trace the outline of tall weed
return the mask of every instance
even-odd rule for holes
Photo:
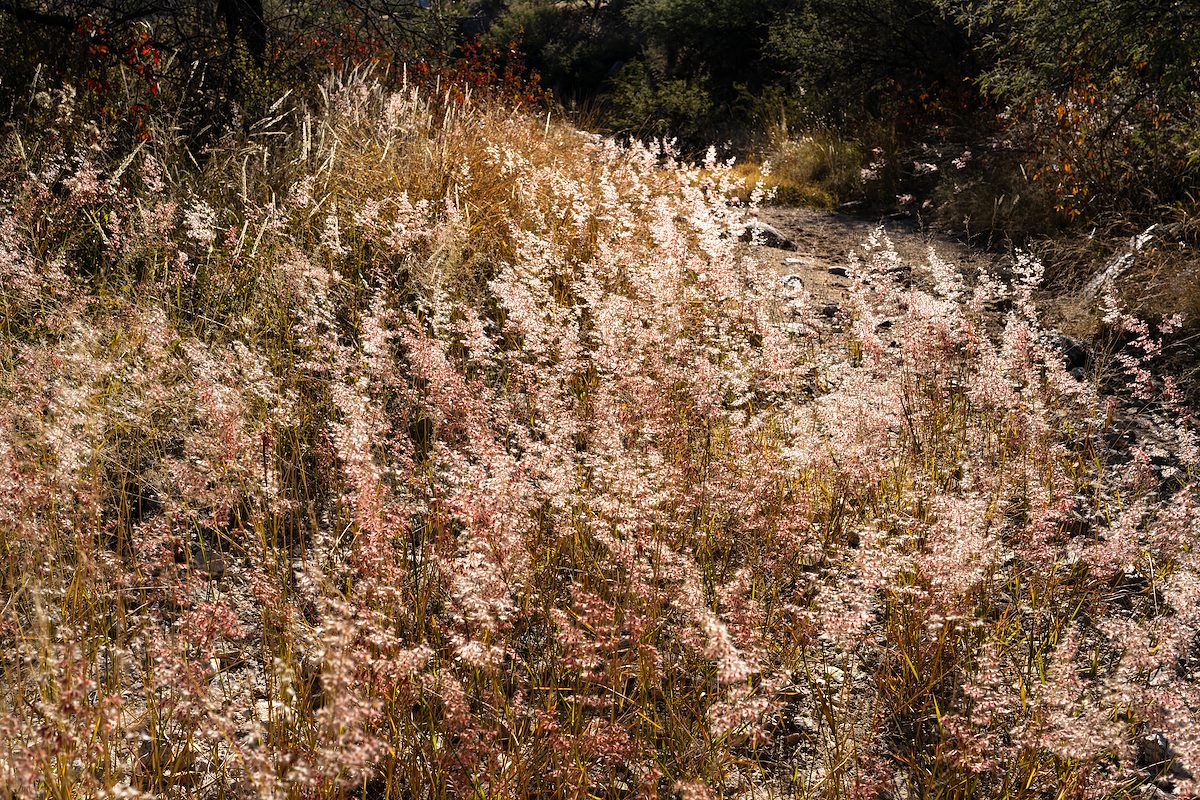
[[[1135,448],[1117,469],[1108,400],[1066,373],[1031,302],[1040,267],[1026,259],[1012,288],[983,275],[969,285],[931,251],[927,291],[898,284],[899,257],[881,235],[855,256],[852,313],[831,340],[802,293],[783,286],[727,233],[744,212],[728,167],[680,165],[667,148],[623,147],[523,113],[411,89],[391,93],[359,74],[329,81],[318,106],[268,118],[195,158],[163,136],[121,152],[67,148],[69,125],[10,135],[1,187],[0,280],[5,322],[0,347],[0,639],[0,791],[11,797],[901,796],[1014,797],[1125,796],[1155,782],[1194,792],[1198,533],[1191,423],[1179,420],[1172,462]],[[992,336],[994,308],[1012,309]]]

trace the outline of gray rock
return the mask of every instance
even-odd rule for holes
[[[1117,279],[1142,250],[1157,238],[1165,236],[1177,236],[1184,230],[1181,223],[1168,224],[1156,223],[1151,225],[1141,233],[1131,237],[1125,248],[1112,257],[1088,282],[1083,289],[1083,297],[1089,301],[1095,299],[1106,284]]]
[[[757,220],[749,220],[742,228],[738,235],[739,240],[764,246],[793,251],[797,249],[796,244],[780,231],[772,226]]]

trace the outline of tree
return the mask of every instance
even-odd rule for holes
[[[277,0],[0,0],[0,33],[8,34],[0,45],[0,65],[11,87],[13,73],[29,63],[44,64],[78,76],[137,59],[130,47],[147,48],[157,53],[174,54],[175,73],[166,70],[166,64],[155,64],[152,79],[183,83],[198,65],[208,86],[236,97],[254,89],[253,84],[275,74],[291,82],[309,75],[324,43],[369,42],[374,52],[404,57],[418,50],[446,49],[453,32],[452,18],[460,5],[450,0],[432,3],[415,0],[304,0],[294,3]]]
[[[818,112],[842,124],[864,118],[878,118],[892,107],[921,107],[923,111],[936,104],[963,103],[969,80],[978,74],[979,64],[971,41],[957,21],[941,9],[934,0],[808,0],[794,4],[771,29],[771,52],[810,96]]]

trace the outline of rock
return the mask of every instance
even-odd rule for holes
[[[845,674],[843,670],[835,666],[830,665],[826,665],[822,673],[815,674],[811,680],[813,685],[824,688],[834,688],[841,687],[845,681]]]
[[[1159,731],[1143,735],[1138,742],[1138,766],[1144,769],[1157,772],[1160,778],[1187,780],[1194,776],[1178,762],[1177,755],[1166,736]],[[1172,788],[1163,787],[1170,791],[1174,788],[1168,781],[1157,782],[1161,787],[1164,782]]]
[[[783,285],[789,288],[802,288],[804,284],[802,277],[796,274],[788,274],[780,277],[780,280]]]
[[[840,266],[836,266],[828,268],[828,273],[836,277],[849,278],[849,273],[847,268]]]
[[[1158,237],[1164,236],[1176,236],[1182,231],[1182,225],[1178,223],[1168,224],[1156,223],[1151,225],[1140,234],[1132,236],[1124,249],[1112,257],[1085,285],[1082,294],[1088,302],[1096,298],[1105,284],[1116,280],[1141,251]]]
[[[1087,536],[1091,533],[1095,516],[1092,510],[1087,497],[1083,495],[1076,495],[1060,526],[1061,532],[1068,537],[1073,538]]]
[[[180,747],[167,738],[161,732],[156,736],[143,725],[139,737],[139,744],[134,769],[133,781],[139,788],[160,792],[164,791],[173,785],[190,785],[194,778],[193,768],[195,761],[191,747],[186,745]]]
[[[273,722],[284,724],[291,724],[294,720],[294,712],[289,706],[280,701],[271,702],[265,699],[260,699],[255,702],[255,709],[256,717],[261,724],[269,725]]]
[[[830,303],[825,305],[820,309],[820,313],[823,317],[831,319],[835,317],[839,312],[841,308],[836,304]]]
[[[738,236],[741,241],[786,250],[796,250],[796,244],[776,228],[758,220],[750,220],[743,227]]]
[[[203,547],[197,546],[191,552],[191,564],[199,572],[205,575],[212,580],[220,580],[225,576],[227,568],[226,560],[220,552],[211,547]]]
[[[133,481],[124,485],[124,500],[127,505],[129,522],[135,524],[159,513],[163,508],[162,498],[153,487]]]
[[[1049,345],[1061,355],[1064,368],[1075,376],[1077,371],[1085,371],[1090,361],[1090,355],[1085,345],[1077,340],[1063,334],[1055,334],[1050,337]]]

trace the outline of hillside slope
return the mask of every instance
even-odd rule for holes
[[[726,167],[698,169],[487,104],[445,102],[352,77],[330,83],[319,108],[283,113],[193,158],[165,132],[145,144],[102,140],[69,116],[30,118],[10,132],[0,176],[0,406],[0,652],[0,794],[15,797],[717,797],[1088,797],[1195,792],[1200,614],[1200,515],[1190,477],[1197,458],[1193,428],[1179,420],[1169,461],[1133,448],[1115,470],[1110,403],[1065,366],[1032,301],[1039,266],[1019,260],[1011,285],[928,255],[916,265],[876,232],[844,267],[835,311],[732,235],[746,219]],[[1123,363],[1145,403],[1174,408],[1133,357]]]

